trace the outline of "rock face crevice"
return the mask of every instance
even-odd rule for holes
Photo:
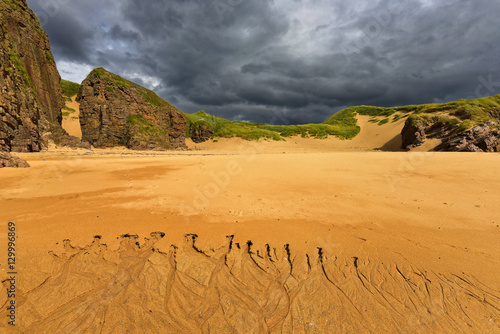
[[[186,117],[182,112],[167,102],[158,97],[155,93],[105,70],[101,68],[92,71],[82,84],[77,100],[80,104],[80,121],[83,139],[98,148],[121,146],[137,150],[159,150],[185,148],[186,124]]]

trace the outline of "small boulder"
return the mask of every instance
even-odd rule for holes
[[[0,168],[8,167],[19,168],[27,168],[31,166],[24,160],[16,156],[12,156],[10,153],[6,152],[0,152]]]

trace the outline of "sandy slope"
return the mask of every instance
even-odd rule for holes
[[[125,151],[96,151],[88,157],[80,151],[61,153],[21,154],[33,166],[27,170],[1,169],[0,220],[5,231],[7,221],[16,221],[18,232],[19,280],[19,318],[21,329],[29,333],[62,331],[67,333],[104,332],[198,333],[271,332],[301,333],[310,332],[434,333],[453,332],[497,333],[500,329],[500,257],[497,250],[500,243],[500,182],[498,176],[500,154],[372,152],[328,152],[284,154],[272,152],[267,143],[237,142],[226,143],[227,152],[190,151],[151,156]],[[187,233],[198,234],[197,249],[183,239]],[[245,245],[248,239],[254,242],[249,253]],[[103,236],[89,248],[95,235]],[[6,294],[0,294],[0,304],[6,302]],[[227,235],[235,235],[230,245]],[[1,264],[5,267],[4,251]]]
[[[82,134],[79,121],[79,103],[75,101],[76,95],[71,98],[71,102],[67,101],[66,106],[75,110],[74,112],[70,112],[69,116],[63,116],[62,126],[70,135],[78,138],[82,138]],[[63,112],[68,112],[68,110],[63,110]]]

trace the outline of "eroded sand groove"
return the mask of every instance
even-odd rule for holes
[[[51,264],[59,274],[48,278],[39,287],[18,296],[19,332],[31,333],[324,333],[500,333],[500,292],[489,289],[470,276],[437,273],[415,268],[407,263],[384,263],[379,260],[358,257],[340,258],[319,249],[317,255],[295,256],[288,245],[278,249],[267,246],[258,251],[249,243],[242,245],[233,242],[233,237],[229,235],[225,246],[217,249],[201,250],[196,247],[196,235],[187,235],[181,247],[173,246],[165,253],[154,246],[165,234],[161,232],[154,232],[141,246],[138,235],[123,235],[118,250],[110,250],[97,235],[92,244],[83,248],[72,246],[69,240],[64,241],[64,251],[59,254],[51,252]],[[0,298],[2,305],[8,299],[3,289]],[[2,319],[6,315],[2,307]]]

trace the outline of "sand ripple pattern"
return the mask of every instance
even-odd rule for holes
[[[65,253],[58,255],[51,253],[53,264],[59,268],[57,276],[47,278],[40,286],[19,296],[18,305],[20,326],[16,328],[19,333],[500,333],[500,292],[492,290],[467,275],[442,274],[415,268],[408,264],[386,264],[373,259],[351,258],[339,258],[322,252],[304,257],[293,256],[288,246],[278,249],[267,246],[262,250],[253,252],[251,243],[240,245],[233,242],[233,236],[228,236],[225,247],[202,251],[196,247],[196,235],[187,235],[181,247],[172,246],[166,253],[155,248],[156,242],[165,236],[163,232],[156,232],[141,246],[137,235],[123,235],[118,250],[112,251],[96,236],[91,246],[80,248],[72,246],[69,240],[65,240]],[[0,303],[6,301],[5,291],[1,290]]]

